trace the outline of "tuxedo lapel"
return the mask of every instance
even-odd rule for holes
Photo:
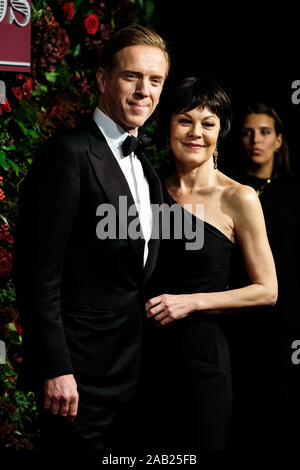
[[[88,156],[94,170],[97,178],[109,201],[114,207],[120,223],[127,222],[125,227],[121,227],[126,234],[128,241],[132,247],[138,258],[141,268],[143,267],[144,241],[141,237],[134,239],[128,236],[128,227],[134,220],[138,220],[138,213],[127,181],[119,165],[104,138],[97,125],[92,121],[88,135],[90,142],[90,150]],[[119,199],[120,196],[125,196],[127,214],[120,214]],[[128,208],[134,206],[135,208],[134,215],[128,215]]]
[[[149,185],[150,189],[150,193],[151,203],[154,204],[161,205],[163,202],[163,198],[162,189],[159,177],[147,158],[141,151],[139,154],[139,158],[143,167],[144,173],[146,175]],[[151,238],[148,244],[148,249],[149,249],[147,261],[145,266],[144,277],[146,281],[154,269],[156,263],[159,247],[160,241],[157,235],[160,235],[160,231],[161,225],[159,219],[155,216],[156,212],[154,211],[152,234]]]

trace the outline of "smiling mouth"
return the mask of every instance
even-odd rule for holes
[[[146,104],[134,103],[130,103],[130,106],[132,106],[139,109],[144,109],[148,107],[148,105]]]
[[[204,145],[189,143],[183,143],[184,146],[195,149],[201,149],[207,147]]]

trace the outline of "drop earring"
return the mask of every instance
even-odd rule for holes
[[[213,154],[213,157],[214,169],[217,169],[217,167],[218,153],[217,148],[216,148]]]

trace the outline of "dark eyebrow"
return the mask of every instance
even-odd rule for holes
[[[190,118],[192,117],[188,114],[189,113],[184,111],[180,111],[176,114],[180,115],[184,115],[189,118]]]
[[[191,118],[190,114],[188,114],[188,111],[181,111],[176,114],[181,115],[182,115],[182,114],[188,117],[189,118]],[[213,114],[206,116],[202,119],[212,118],[216,119],[216,116]]]
[[[259,130],[272,130],[272,128],[267,126],[261,126],[260,125]],[[241,129],[246,130],[253,130],[256,128],[250,127],[245,126]]]
[[[213,114],[212,114],[205,117],[206,118],[211,118],[215,119],[219,117]]]

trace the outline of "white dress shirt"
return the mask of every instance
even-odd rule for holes
[[[127,181],[137,209],[140,221],[142,233],[145,241],[144,256],[144,267],[146,263],[148,255],[148,243],[150,239],[152,231],[153,217],[151,205],[149,185],[145,175],[140,161],[133,152],[129,156],[124,158],[122,151],[122,145],[127,136],[130,135],[97,107],[93,114],[93,118],[104,136],[124,175]]]

